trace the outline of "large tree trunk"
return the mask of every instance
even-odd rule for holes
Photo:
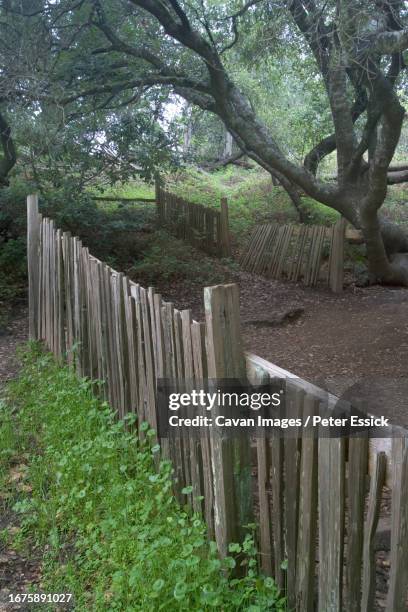
[[[381,233],[387,255],[391,256],[397,253],[408,253],[408,233],[399,226],[387,220],[380,218],[380,223]]]
[[[383,284],[408,286],[408,234],[399,226],[379,216],[378,210],[369,208],[361,211],[361,215],[345,215],[352,224],[362,232],[366,249],[370,284],[378,283]],[[349,210],[357,210],[354,206]]]
[[[385,284],[408,286],[408,236],[401,228],[388,222],[384,223],[378,222],[363,228],[363,235],[365,240],[367,251],[367,258],[369,266],[369,270],[375,281]]]
[[[288,195],[297,213],[300,223],[306,223],[309,218],[308,212],[304,209],[299,190],[288,180],[282,175],[271,171],[272,182],[274,185],[279,184],[281,185]]]

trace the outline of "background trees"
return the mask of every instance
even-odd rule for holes
[[[259,0],[221,2],[133,0],[118,2],[91,0],[65,0],[55,3],[33,2],[29,12],[17,2],[7,2],[1,27],[11,30],[9,45],[12,49],[19,31],[26,35],[28,24],[35,24],[22,48],[33,47],[33,37],[42,32],[34,62],[25,52],[18,55],[20,71],[7,72],[4,59],[1,75],[8,105],[23,100],[32,112],[64,130],[64,146],[80,152],[78,165],[106,163],[114,157],[117,164],[138,170],[174,160],[183,154],[182,140],[190,128],[190,145],[195,139],[189,124],[198,106],[202,114],[197,123],[209,134],[216,123],[207,116],[217,116],[234,139],[235,146],[277,178],[295,199],[303,192],[341,213],[364,234],[372,277],[383,282],[408,284],[408,271],[403,254],[408,251],[408,240],[400,230],[382,221],[379,212],[386,196],[388,182],[405,179],[404,168],[390,174],[390,166],[399,141],[404,119],[404,54],[408,45],[407,12],[401,0],[321,0],[292,0],[277,3]],[[326,180],[320,164],[335,151],[335,180]],[[218,139],[198,139],[196,130],[196,155]],[[181,98],[187,101],[189,113],[178,113]]]

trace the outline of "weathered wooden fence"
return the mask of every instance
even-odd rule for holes
[[[202,431],[199,437],[160,441],[162,455],[172,460],[176,477],[175,496],[183,501],[182,487],[192,486],[191,504],[205,519],[210,537],[215,537],[221,556],[226,554],[229,542],[242,538],[244,525],[250,521],[254,512],[259,525],[260,564],[264,572],[273,576],[287,593],[289,610],[331,612],[347,611],[372,612],[376,586],[375,559],[375,539],[384,482],[392,486],[391,562],[388,593],[387,612],[401,612],[406,609],[408,577],[408,438],[401,437],[390,440],[369,440],[365,438],[315,438],[303,435],[285,438],[260,436],[254,440],[225,438]],[[240,329],[238,288],[235,284],[204,289],[205,323],[193,321],[190,310],[179,311],[151,288],[145,289],[92,256],[78,238],[56,228],[53,221],[39,216],[36,196],[28,197],[28,253],[31,338],[41,339],[60,361],[68,360],[80,375],[104,381],[99,390],[122,417],[130,412],[136,414],[139,423],[147,420],[152,428],[157,429],[157,380],[164,377],[199,383],[207,378],[247,378],[255,384],[277,376],[287,378],[287,400],[293,413],[305,416],[312,414],[324,397],[324,392],[254,355],[243,353]],[[329,396],[329,409],[337,399]],[[369,492],[365,486],[371,474]],[[281,568],[286,558],[287,570]]]
[[[194,246],[212,255],[227,257],[231,255],[231,246],[228,216],[228,204],[226,198],[221,198],[220,210],[214,209],[190,202],[163,189],[156,184],[156,200],[158,221],[160,225],[166,226],[177,237],[187,241]]]
[[[343,284],[345,219],[341,219],[330,228],[322,226],[262,224],[254,229],[247,247],[242,254],[240,262],[243,268],[248,271],[264,275],[269,278],[297,281],[301,280],[306,286],[315,286],[319,280],[324,279],[333,292],[342,292]],[[326,250],[329,255],[329,259],[326,268],[322,269],[323,256]]]

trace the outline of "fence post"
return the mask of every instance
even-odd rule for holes
[[[228,543],[243,540],[243,526],[251,522],[252,512],[250,443],[248,438],[226,436],[214,426],[211,437],[211,456],[214,478],[214,507],[215,535],[220,555],[224,558],[228,553]],[[230,284],[204,288],[204,298],[207,332],[208,375],[211,389],[212,379],[246,379],[246,369],[241,337],[239,307],[239,292],[237,284]],[[215,412],[212,417],[216,416],[218,409],[215,405]]]
[[[335,293],[340,293],[343,289],[344,267],[344,245],[345,237],[346,219],[343,217],[337,221],[333,228],[333,235],[331,248],[330,269],[329,268],[330,289]]]
[[[40,220],[38,206],[38,195],[29,195],[27,198],[27,246],[28,268],[29,290],[29,339],[36,340],[39,336],[38,324],[39,318],[39,255],[40,233]]]
[[[155,195],[156,203],[157,221],[160,226],[164,223],[163,212],[163,204],[161,200],[162,181],[159,173],[155,173]]]
[[[231,256],[231,245],[229,227],[228,204],[227,198],[223,197],[221,200],[220,230],[220,234],[219,238],[220,242],[219,247],[221,256],[226,257]]]
[[[408,529],[408,506],[407,502],[408,492],[408,440],[403,437],[392,439],[392,455],[393,459],[392,476],[392,513],[391,534],[390,573],[386,612],[405,612],[406,606],[408,571],[408,553],[407,549]]]

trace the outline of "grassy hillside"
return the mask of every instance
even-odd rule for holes
[[[294,223],[298,222],[298,215],[286,192],[280,186],[273,186],[270,175],[266,172],[258,168],[249,170],[231,166],[213,173],[200,172],[192,169],[187,170],[166,178],[166,182],[170,189],[189,200],[210,206],[219,207],[219,201],[222,196],[228,197],[231,225],[231,229],[236,235],[240,235],[256,224],[265,222]],[[302,197],[305,209],[310,213],[310,223],[332,224],[338,217],[337,213],[325,206],[307,197]]]
[[[298,215],[286,192],[280,187],[273,186],[270,176],[267,172],[259,168],[247,170],[232,165],[226,168],[210,173],[190,167],[162,177],[165,185],[168,190],[189,200],[210,207],[219,208],[221,197],[228,197],[231,230],[238,239],[245,238],[245,234],[256,224],[265,222],[298,223]],[[402,225],[408,225],[408,214],[405,204],[407,198],[405,185],[389,186],[387,199],[382,209],[384,216]],[[102,195],[119,197],[154,197],[154,185],[135,180],[128,183],[105,188]],[[302,196],[302,202],[310,217],[310,223],[332,225],[338,218],[338,214],[328,207],[306,196]],[[100,203],[100,208],[117,210],[118,203]],[[100,190],[92,189],[93,194],[101,194]]]

